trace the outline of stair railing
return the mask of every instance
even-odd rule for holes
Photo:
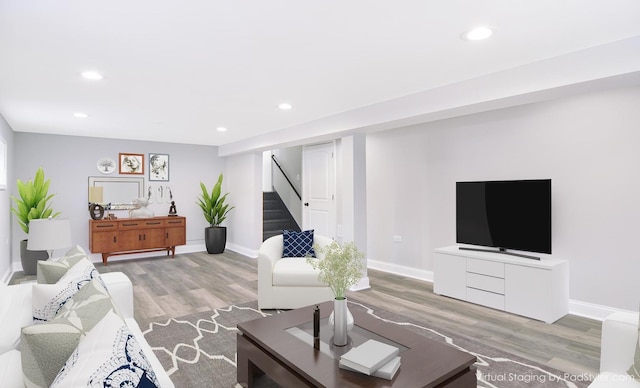
[[[293,184],[278,162],[275,156],[272,153],[271,158],[272,160],[280,171],[288,183],[290,187],[294,192],[300,200],[302,200],[301,196],[294,186]]]

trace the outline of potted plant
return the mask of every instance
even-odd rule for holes
[[[208,191],[204,183],[200,182],[200,186],[202,191],[201,195],[198,199],[198,204],[202,210],[207,223],[211,226],[205,228],[205,244],[208,253],[215,254],[224,252],[226,244],[226,227],[220,225],[226,218],[228,212],[234,208],[225,203],[228,193],[221,195],[221,188],[223,179],[223,175],[221,172],[216,183],[210,193]]]
[[[11,208],[11,212],[15,214],[22,229],[28,236],[29,230],[29,221],[36,219],[56,218],[61,212],[53,213],[49,202],[55,194],[48,194],[50,179],[45,180],[44,172],[41,166],[37,171],[33,180],[29,180],[25,183],[18,179],[17,184],[19,198],[11,196],[16,206]],[[38,260],[46,260],[49,254],[45,251],[33,251],[27,250],[27,239],[23,239],[20,243],[22,266],[25,274],[32,275],[36,273],[37,263]]]
[[[319,269],[319,274],[318,279],[330,287],[334,295],[334,312],[332,313],[334,325],[334,334],[333,341],[336,346],[343,346],[347,344],[347,333],[349,324],[353,327],[353,318],[348,310],[347,305],[346,291],[352,286],[358,283],[362,277],[366,268],[364,261],[364,253],[358,250],[354,242],[341,245],[334,241],[324,247],[314,247],[315,251],[324,255],[322,259],[315,259],[308,257],[307,262],[315,269]]]

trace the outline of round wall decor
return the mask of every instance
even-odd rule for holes
[[[104,157],[98,160],[97,164],[97,168],[101,173],[106,174],[110,174],[114,172],[116,168],[116,163],[113,159]]]

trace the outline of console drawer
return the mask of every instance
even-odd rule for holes
[[[500,294],[504,294],[505,288],[505,280],[502,278],[500,278],[472,273],[467,273],[467,287],[488,291],[494,293]]]
[[[504,278],[504,263],[492,261],[483,260],[468,258],[467,261],[467,272],[469,272],[491,276],[495,277]]]
[[[504,295],[476,289],[475,288],[467,287],[467,301],[478,304],[497,309],[504,310],[505,304],[505,299]]]

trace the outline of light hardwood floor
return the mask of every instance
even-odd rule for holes
[[[350,293],[349,297],[374,306],[409,317],[428,326],[432,324],[478,339],[491,346],[572,374],[597,373],[599,362],[601,322],[569,315],[552,324],[545,323],[436,295],[431,283],[373,270],[368,270],[371,289]],[[149,323],[257,299],[257,260],[227,250],[224,254],[210,255],[205,252],[176,255],[175,260],[164,256],[146,259],[114,261],[106,267],[97,262],[96,266],[100,272],[122,271],[132,280],[134,287],[135,316],[142,328]],[[34,278],[16,273],[10,282],[15,283]]]

